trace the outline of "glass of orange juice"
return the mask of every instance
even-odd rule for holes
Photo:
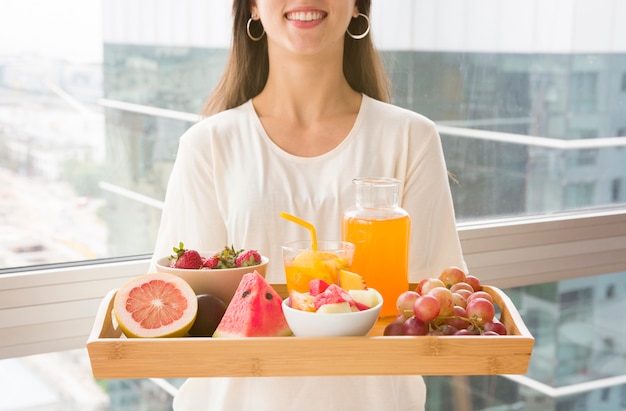
[[[337,284],[340,270],[347,269],[351,266],[355,248],[354,244],[344,241],[317,241],[317,250],[313,250],[311,240],[303,240],[288,243],[282,246],[283,259],[286,277],[286,283],[288,291],[309,292],[310,280],[321,279],[330,284]]]

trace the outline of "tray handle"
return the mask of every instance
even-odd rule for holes
[[[485,285],[481,287],[493,297],[494,301],[500,309],[500,319],[506,326],[508,335],[512,335],[517,334],[526,337],[533,338],[531,334],[525,325],[521,316],[509,296],[497,287]]]
[[[112,315],[114,298],[117,291],[117,289],[113,289],[107,293],[101,302],[95,318],[94,323],[87,342],[92,342],[102,338],[120,338],[122,335],[122,330],[118,326]]]

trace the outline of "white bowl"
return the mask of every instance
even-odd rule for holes
[[[347,313],[327,313],[308,312],[289,307],[289,298],[284,299],[282,305],[283,310],[286,320],[294,335],[300,337],[325,337],[348,336],[364,336],[368,334],[375,325],[380,313],[382,307],[383,301],[382,295],[376,290],[372,289],[377,293],[379,302],[376,306],[366,310]]]
[[[263,277],[265,277],[269,260],[266,256],[262,256],[260,264],[255,266],[221,269],[184,269],[174,268],[169,266],[169,257],[164,257],[157,260],[156,269],[159,272],[174,274],[189,283],[196,295],[203,294],[211,294],[221,299],[227,304],[230,302],[243,276],[256,270]],[[214,255],[218,252],[200,252],[201,256],[206,257]]]

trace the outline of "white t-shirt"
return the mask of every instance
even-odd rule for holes
[[[409,213],[411,221],[410,282],[416,282],[425,277],[437,276],[448,265],[464,265],[456,228],[449,183],[439,136],[432,122],[417,113],[375,100],[364,95],[356,121],[348,136],[334,149],[320,156],[309,158],[297,157],[282,150],[268,138],[250,100],[240,106],[205,119],[193,126],[181,137],[178,154],[169,182],[154,257],[159,258],[173,254],[172,248],[182,241],[187,248],[209,251],[232,245],[236,248],[254,248],[271,259],[266,277],[270,283],[285,283],[281,251],[282,243],[310,238],[307,230],[281,217],[278,212],[284,211],[310,222],[315,226],[318,240],[337,240],[341,238],[341,218],[344,211],[355,203],[355,187],[352,181],[355,177],[393,177],[404,181],[399,204]]]
[[[182,241],[186,248],[209,251],[232,245],[236,248],[254,248],[271,259],[266,277],[270,283],[285,283],[280,246],[288,241],[310,239],[307,230],[279,216],[282,210],[315,224],[318,240],[336,240],[341,238],[341,218],[344,211],[355,203],[355,188],[352,181],[355,177],[393,177],[403,181],[399,205],[409,213],[411,221],[410,282],[437,276],[448,265],[465,266],[457,233],[447,173],[439,136],[433,123],[417,113],[375,100],[363,94],[361,106],[352,130],[338,146],[323,155],[307,158],[291,155],[274,144],[264,130],[251,101],[203,120],[190,128],[181,138],[176,161],[170,179],[153,259],[172,254],[172,248]],[[421,376],[354,376],[350,377],[272,377],[188,379],[173,402],[175,411],[217,410],[221,411],[258,410],[311,410],[344,411],[349,409],[394,411],[424,410],[425,388]]]

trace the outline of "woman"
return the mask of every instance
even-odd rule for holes
[[[389,94],[383,67],[369,35],[370,0],[312,0],[307,2],[286,0],[234,0],[233,48],[224,76],[204,107],[206,118],[189,129],[181,138],[177,159],[170,178],[154,258],[171,254],[172,247],[182,241],[189,248],[209,250],[233,244],[236,248],[254,248],[271,258],[266,279],[274,283],[285,282],[280,247],[285,242],[308,238],[302,228],[279,217],[282,210],[314,223],[320,239],[340,239],[342,214],[356,199],[352,179],[359,176],[395,177],[403,181],[401,206],[410,213],[412,224],[410,263],[411,281],[439,274],[446,265],[465,266],[455,226],[454,213],[440,140],[433,123],[419,114],[388,104]],[[174,410],[264,410],[286,409],[310,410],[424,410],[425,388],[420,376],[349,377],[215,378],[187,380],[174,402]]]

